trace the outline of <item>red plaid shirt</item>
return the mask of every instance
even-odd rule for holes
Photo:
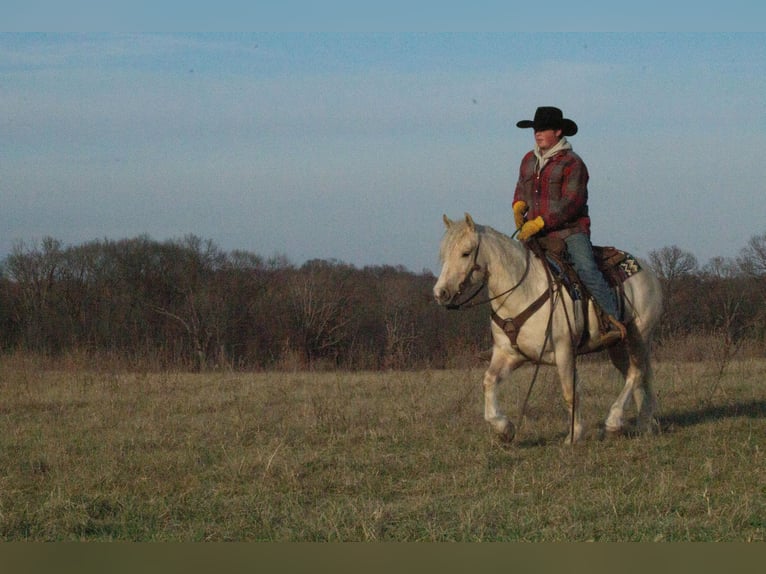
[[[533,150],[529,152],[522,159],[519,178],[515,190],[513,202],[525,201],[529,209],[526,215],[528,221],[542,215],[544,227],[540,234],[564,238],[574,233],[580,232],[590,235],[590,221],[587,204],[588,195],[587,186],[589,177],[586,165],[580,157],[570,149],[564,149],[550,158],[543,168],[540,174],[536,174],[537,158]]]

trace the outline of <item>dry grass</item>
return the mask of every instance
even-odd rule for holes
[[[573,449],[562,444],[568,421],[552,371],[544,371],[535,388],[526,422],[514,446],[500,447],[482,420],[481,370],[404,373],[142,374],[53,364],[25,356],[0,357],[0,540],[17,540],[478,541],[625,540],[764,540],[766,533],[766,475],[763,471],[766,430],[766,360],[732,363],[721,380],[714,364],[663,362],[656,366],[661,432],[655,436],[599,440],[598,426],[621,385],[613,371],[598,360],[581,365],[585,382],[583,405],[590,426],[588,442]],[[522,370],[504,398],[515,420],[532,371]]]

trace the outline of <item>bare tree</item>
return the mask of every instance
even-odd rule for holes
[[[708,293],[708,304],[709,314],[713,322],[712,333],[720,343],[720,352],[715,358],[718,363],[718,376],[711,389],[710,400],[717,389],[721,389],[721,383],[725,370],[741,347],[744,334],[752,324],[752,317],[749,311],[748,293],[744,286],[745,279],[742,274],[741,268],[735,260],[715,256],[703,269],[703,275]]]
[[[674,245],[649,252],[650,264],[660,280],[663,291],[663,299],[665,307],[665,314],[660,333],[661,338],[665,335],[674,335],[690,328],[693,320],[689,313],[691,307],[685,303],[691,298],[695,297],[696,287],[688,280],[698,272],[698,263],[696,258],[692,253],[681,250],[678,246]]]
[[[291,277],[287,291],[291,312],[293,343],[298,346],[309,366],[313,366],[318,359],[330,359],[337,362],[345,345],[349,344],[352,338],[351,325],[353,314],[353,293],[345,270],[331,263],[311,261]]]
[[[166,302],[148,303],[155,312],[171,319],[183,328],[189,342],[194,359],[193,363],[195,370],[204,370],[208,365],[211,354],[219,349],[225,328],[223,321],[226,315],[224,309],[225,297],[218,288],[221,284],[218,272],[225,266],[226,257],[212,241],[205,241],[193,235],[189,235],[179,242],[170,242],[166,244],[168,258],[161,264],[168,274],[169,285],[175,292],[174,298]]]
[[[744,272],[756,276],[766,276],[766,231],[764,233],[751,237],[746,247],[741,250],[741,255],[738,261]]]
[[[759,337],[762,342],[766,339],[766,231],[764,233],[751,237],[746,247],[743,248],[737,261],[746,279],[747,288],[753,298],[752,322],[754,326],[752,336]]]
[[[651,266],[662,282],[665,291],[664,295],[666,301],[671,300],[678,283],[681,279],[697,272],[698,268],[698,262],[696,258],[692,253],[681,250],[678,246],[674,245],[669,247],[664,247],[659,250],[654,250],[649,253],[649,258]]]
[[[61,342],[56,333],[56,325],[58,321],[56,289],[59,281],[64,257],[61,242],[50,237],[45,237],[40,245],[27,246],[22,241],[14,246],[11,255],[7,258],[5,267],[10,277],[19,287],[21,303],[20,307],[22,315],[18,319],[24,326],[24,335],[26,344],[32,347],[45,348],[49,350],[60,348]]]

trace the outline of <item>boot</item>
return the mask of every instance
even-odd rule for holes
[[[606,317],[609,324],[609,330],[601,334],[600,346],[608,347],[620,341],[624,341],[627,335],[627,331],[624,324],[611,315],[607,315]]]

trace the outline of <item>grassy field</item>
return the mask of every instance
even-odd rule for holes
[[[763,541],[766,537],[766,360],[731,363],[721,379],[714,364],[662,362],[656,365],[660,434],[600,440],[598,428],[622,383],[605,363],[593,361],[582,364],[584,413],[589,426],[588,441],[573,448],[562,445],[568,422],[553,371],[543,370],[532,395],[527,418],[512,447],[499,446],[482,419],[481,370],[378,373],[133,373],[55,363],[17,355],[0,358],[0,540],[282,541]],[[532,373],[525,368],[505,390],[504,401],[515,423]]]

